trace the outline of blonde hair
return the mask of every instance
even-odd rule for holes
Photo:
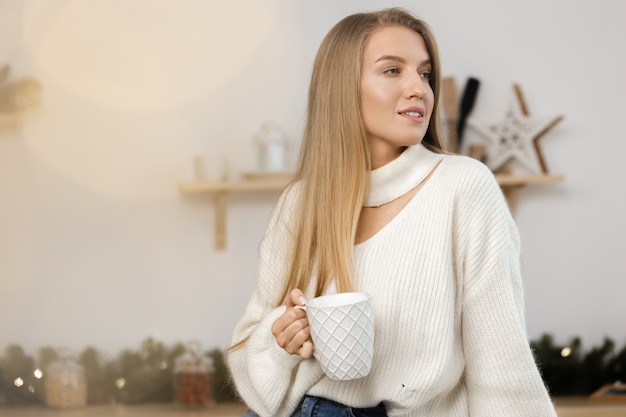
[[[352,276],[352,254],[357,225],[368,186],[370,158],[366,131],[361,109],[360,79],[364,50],[371,33],[382,27],[400,25],[415,31],[424,39],[431,60],[432,70],[429,82],[434,93],[434,106],[427,132],[422,141],[426,147],[436,152],[444,152],[438,113],[441,68],[438,51],[432,32],[426,23],[400,8],[391,8],[375,12],[354,14],[338,22],[325,37],[315,58],[308,95],[307,117],[298,167],[293,183],[298,183],[299,193],[294,220],[295,234],[292,245],[291,262],[283,291],[278,301],[284,302],[290,291],[296,288],[306,291],[315,275],[316,279],[315,295],[321,295],[332,281],[339,292],[351,291],[353,287]]]

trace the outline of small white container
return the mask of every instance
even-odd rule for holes
[[[281,172],[286,170],[287,152],[288,143],[287,136],[283,130],[277,125],[273,123],[264,123],[261,127],[253,136],[253,141],[257,148],[257,169],[261,172]]]

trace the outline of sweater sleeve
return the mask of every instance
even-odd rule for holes
[[[235,328],[233,335],[233,344],[246,340],[243,345],[228,353],[228,363],[232,377],[239,394],[248,406],[262,417],[290,415],[306,392],[321,376],[321,368],[312,360],[303,360],[299,355],[290,355],[278,345],[271,331],[272,324],[284,311],[285,306],[275,307],[279,302],[278,298],[282,291],[286,274],[289,238],[291,233],[288,226],[289,211],[292,203],[286,192],[282,196],[269,224],[266,234],[260,246],[259,262],[259,275],[257,285],[243,315]]]
[[[491,172],[481,165],[472,175],[460,201],[460,265],[458,269],[463,275],[463,291],[462,330],[463,346],[466,363],[465,373],[470,415],[507,417],[520,416],[556,416],[554,409],[538,369],[527,338],[525,325],[523,291],[519,261],[520,253],[519,235],[501,191]]]

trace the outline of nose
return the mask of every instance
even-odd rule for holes
[[[425,81],[419,73],[412,74],[408,81],[407,90],[407,98],[415,98],[422,99],[426,94],[426,88]]]

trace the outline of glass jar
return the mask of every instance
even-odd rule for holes
[[[174,370],[174,378],[175,400],[176,403],[183,406],[209,406],[214,404],[212,380],[212,375],[214,371],[214,367],[212,359],[201,353],[201,345],[197,342],[193,342],[188,345],[188,350],[175,359]]]
[[[287,151],[288,142],[286,133],[275,123],[269,122],[263,124],[259,130],[253,135],[253,141],[257,147],[257,167],[260,172],[280,172],[285,171],[286,167]]]
[[[57,360],[53,362],[48,366],[44,375],[45,379],[44,383],[45,401],[47,406],[55,408],[71,408],[82,407],[87,404],[87,384],[85,370],[69,353],[62,353]]]

